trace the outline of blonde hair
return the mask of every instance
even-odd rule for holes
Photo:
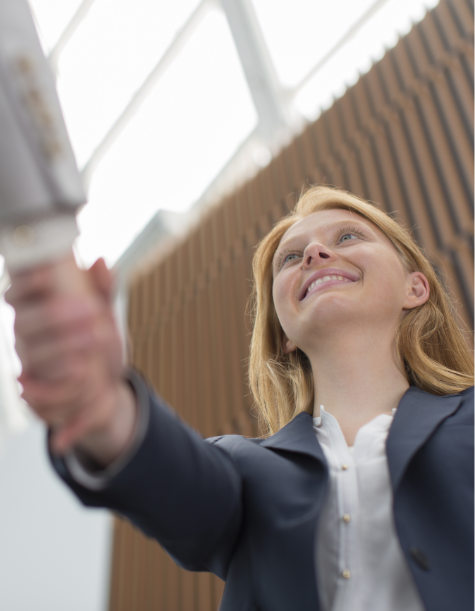
[[[302,411],[313,413],[314,381],[310,361],[300,349],[285,355],[282,348],[282,329],[275,310],[272,294],[273,276],[273,257],[283,235],[294,223],[315,212],[332,209],[342,209],[355,212],[371,222],[382,231],[391,242],[408,272],[420,271],[426,276],[430,287],[430,296],[427,302],[409,311],[399,324],[396,336],[396,347],[410,384],[434,395],[444,395],[458,392],[473,385],[473,357],[457,324],[450,299],[429,262],[408,231],[376,206],[347,192],[329,187],[318,186],[311,188],[301,196],[293,211],[279,221],[257,247],[253,260],[254,288],[251,296],[253,327],[249,368],[249,383],[259,414],[261,428],[264,435],[272,435]]]

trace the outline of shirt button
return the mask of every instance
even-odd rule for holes
[[[342,577],[346,579],[349,579],[351,576],[351,574],[349,570],[344,570],[342,573]]]
[[[348,470],[348,468],[349,468],[347,464],[342,464],[341,466],[342,470]]]
[[[346,513],[343,516],[343,521],[347,523],[350,522],[351,518],[350,514]]]

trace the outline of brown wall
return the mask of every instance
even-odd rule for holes
[[[129,325],[134,348],[133,362],[180,415],[204,436],[231,433],[257,436],[256,419],[250,414],[251,402],[245,380],[250,327],[245,308],[251,285],[251,260],[255,244],[292,205],[304,184],[324,183],[341,187],[374,201],[411,228],[456,300],[456,309],[463,323],[472,329],[473,278],[473,2],[469,0],[443,0],[406,37],[296,139],[257,176],[210,211],[202,221],[172,252],[134,280],[130,293]],[[109,611],[212,611],[218,608],[223,583],[208,574],[194,574],[179,570],[155,542],[147,539],[122,520],[116,520]]]

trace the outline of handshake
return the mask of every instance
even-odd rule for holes
[[[58,261],[11,274],[12,283],[4,298],[16,310],[15,327],[16,349],[22,365],[22,371],[19,380],[23,388],[22,397],[51,430],[50,442],[53,453],[62,454],[75,448],[105,468],[126,449],[133,435],[137,414],[136,400],[133,391],[123,377],[123,350],[112,307],[112,277],[103,260],[99,259],[88,271],[78,269],[72,253]]]

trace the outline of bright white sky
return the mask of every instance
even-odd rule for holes
[[[87,265],[101,255],[112,265],[159,208],[183,213],[192,206],[256,125],[257,116],[224,14],[216,8],[202,22],[183,50],[97,167],[90,186],[89,202],[78,218],[82,234],[78,242],[79,254]],[[96,0],[60,56],[58,66],[58,91],[79,167],[83,166],[197,5],[200,0]],[[251,0],[283,89],[293,89],[372,4],[373,0]],[[377,60],[430,8],[439,0],[389,0],[360,31],[294,98],[295,108],[308,119],[313,119]],[[51,51],[82,0],[30,0],[45,51]]]

